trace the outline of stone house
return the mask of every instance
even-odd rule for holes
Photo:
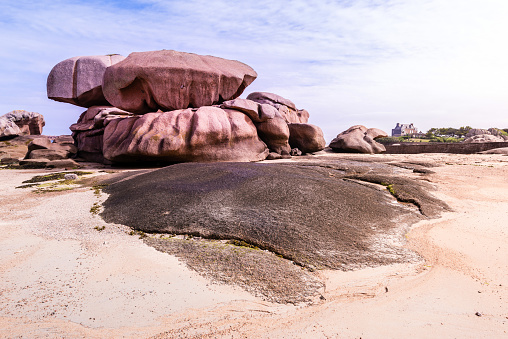
[[[411,135],[418,134],[418,130],[414,125],[413,123],[407,124],[403,124],[397,123],[395,128],[393,129],[392,130],[392,134],[391,132],[392,137],[398,137],[407,135]]]

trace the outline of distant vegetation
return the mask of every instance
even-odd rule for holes
[[[425,134],[421,133],[416,135],[409,135],[398,137],[389,137],[376,139],[379,143],[388,144],[403,142],[450,142],[448,143],[456,142],[460,142],[464,140],[468,132],[473,128],[470,126],[462,126],[464,127],[456,128],[449,127],[447,128],[432,128],[428,130]],[[500,133],[504,135],[508,135],[508,128],[502,129],[497,129]]]

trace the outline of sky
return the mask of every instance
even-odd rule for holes
[[[85,109],[65,103],[54,102],[46,97],[46,78],[54,65],[70,57],[88,55],[120,54],[126,56],[132,52],[168,49],[214,56],[242,61],[255,69],[259,77],[245,90],[241,98],[256,90],[279,94],[310,112],[310,123],[321,127],[328,142],[339,133],[356,124],[379,128],[390,134],[396,123],[411,123],[424,132],[433,127],[457,127],[469,125],[477,128],[508,127],[508,0],[265,0],[250,1],[232,0],[85,0],[0,0],[0,116],[18,108],[44,114],[46,125],[43,132],[47,135],[70,134],[69,127]]]

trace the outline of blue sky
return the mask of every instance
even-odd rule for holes
[[[138,0],[124,1],[2,0],[0,7],[0,115],[17,108],[42,113],[46,120],[45,135],[69,134],[68,126],[76,121],[83,109],[72,105],[48,100],[46,94],[46,77],[56,63],[74,56],[118,53],[127,56],[130,52],[166,49],[212,55],[242,61],[255,69],[259,76],[241,97],[255,91],[268,91],[284,96],[310,112],[310,122],[321,127],[328,142],[337,134],[355,124],[382,129],[389,133],[396,123],[413,123],[423,131],[433,127],[457,127],[468,125],[481,128],[508,128],[508,44],[505,39],[508,29],[508,0],[372,0],[344,1],[322,0],[243,1],[223,0]]]

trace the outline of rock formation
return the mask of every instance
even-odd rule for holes
[[[356,125],[337,135],[337,137],[333,139],[329,146],[333,150],[337,152],[345,152],[362,153],[377,154],[386,151],[385,147],[381,144],[375,141],[376,138],[387,137],[387,134],[383,131],[376,128],[372,128],[368,129],[364,126],[360,125]]]
[[[488,134],[478,134],[480,135],[475,135],[464,140],[463,142],[466,143],[474,143],[495,142],[503,142],[508,141],[508,137],[507,136],[506,140],[504,136],[499,136]]]
[[[466,143],[472,143],[493,142],[503,142],[508,141],[508,136],[503,133],[499,130],[495,128],[491,128],[487,130],[483,129],[472,129],[467,133],[466,138],[463,142]]]
[[[102,86],[105,69],[126,58],[120,55],[114,54],[113,55],[91,56],[74,57],[63,61],[54,66],[49,75],[47,81],[47,92],[48,98],[58,101],[69,103],[83,107],[90,107],[96,105],[110,105],[104,97]]]
[[[80,157],[93,161],[132,162],[156,161],[161,162],[215,161],[256,161],[265,159],[271,151],[271,159],[296,154],[319,151],[325,147],[322,131],[316,126],[306,124],[309,117],[308,111],[298,109],[291,101],[272,93],[258,92],[250,94],[247,99],[237,98],[258,75],[253,69],[241,62],[207,56],[164,50],[154,52],[132,53],[125,59],[105,68],[96,67],[89,75],[94,84],[99,84],[97,78],[102,76],[102,86],[89,86],[88,93],[104,93],[107,102],[115,106],[105,105],[90,106],[70,128],[77,145]],[[56,89],[50,95],[50,86],[57,86],[57,75],[72,67],[76,70],[83,61],[100,57],[80,57],[69,59],[55,66],[48,80],[48,96],[55,95]],[[74,95],[68,102],[83,104],[83,100]],[[291,127],[294,132],[291,138]]]
[[[21,135],[38,135],[42,134],[42,130],[45,124],[44,118],[41,114],[34,112],[30,112],[23,110],[14,110],[0,117],[0,138]]]

